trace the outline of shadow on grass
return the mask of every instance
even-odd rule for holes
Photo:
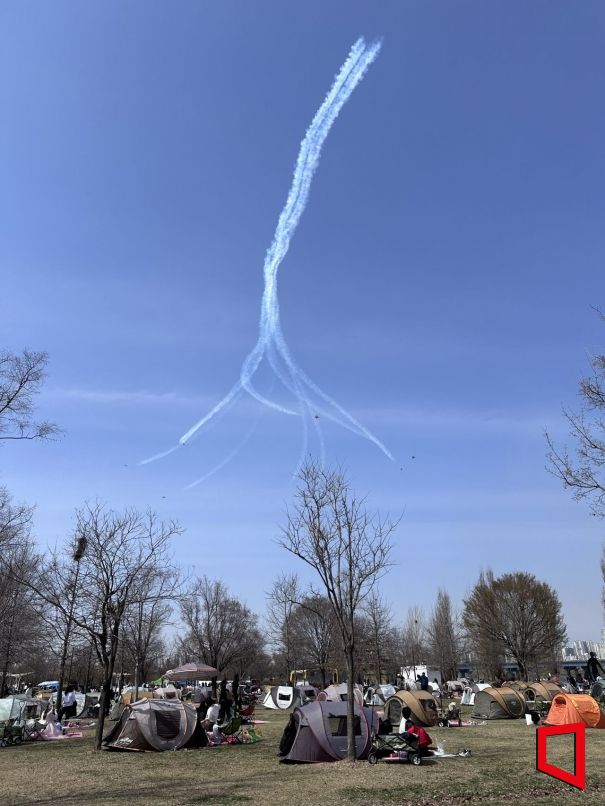
[[[223,806],[251,801],[252,797],[236,792],[240,785],[221,787],[214,786],[204,787],[189,782],[177,783],[171,781],[164,783],[145,786],[139,785],[135,788],[106,789],[85,790],[60,796],[61,806],[94,803],[119,802],[172,803],[178,802],[181,806],[193,806],[197,804],[219,804]],[[57,796],[56,797],[16,800],[10,800],[11,806],[43,806],[49,804],[57,804]]]
[[[186,801],[186,806],[194,806],[194,804],[211,804],[215,803],[220,806],[234,804],[252,800],[252,798],[248,796],[235,794],[233,793],[218,792],[214,793],[209,793],[194,797]]]
[[[426,787],[410,785],[395,787],[374,788],[370,789],[354,787],[340,788],[339,793],[344,802],[369,802],[378,805],[395,803],[401,806],[409,804],[422,804],[422,806],[464,806],[464,804],[478,804],[482,803],[499,804],[507,803],[538,804],[548,804],[552,806],[568,802],[554,786],[544,786],[538,785],[519,787],[515,790],[497,794],[493,792],[479,793],[471,787],[459,786],[451,784],[447,791],[427,793]],[[579,793],[573,790],[564,794],[572,797]]]

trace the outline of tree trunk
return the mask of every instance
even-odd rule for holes
[[[93,652],[92,640],[89,649],[86,672],[86,677],[84,687],[84,693],[86,694],[88,690],[90,683],[90,675],[92,660],[92,650]]]
[[[69,640],[69,629],[67,629],[64,638],[61,655],[60,663],[58,684],[56,702],[56,708],[57,714],[60,714],[62,705],[63,688]]]
[[[77,590],[80,567],[80,563],[78,559],[76,566],[75,577],[74,579],[64,639],[63,644],[60,664],[59,683],[57,691],[56,706],[57,714],[61,713],[64,678],[70,639],[74,607]],[[69,677],[71,677],[71,664]]]
[[[102,748],[102,743],[104,728],[104,724],[111,700],[111,684],[113,672],[113,663],[111,669],[105,669],[105,678],[101,687],[100,704],[95,737],[95,751],[100,751]]]
[[[345,650],[347,674],[347,757],[349,761],[356,761],[355,722],[354,674],[354,646],[348,646]]]
[[[12,649],[13,631],[15,622],[17,595],[16,588],[14,588],[13,599],[11,610],[10,624],[7,637],[5,655],[2,671],[2,676],[0,684],[0,696],[5,696],[8,692],[7,681]]]
[[[112,631],[112,635],[113,643],[110,647],[109,654],[103,649],[104,661],[104,679],[102,683],[100,702],[99,714],[96,731],[95,742],[95,750],[99,752],[102,748],[102,743],[105,719],[110,710],[111,700],[111,690],[117,652],[118,647],[117,640],[119,633],[119,623]]]
[[[139,688],[140,678],[140,660],[137,652],[135,659],[135,672],[133,684],[134,691],[133,694],[133,702],[136,702],[138,699]]]

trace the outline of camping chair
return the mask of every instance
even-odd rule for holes
[[[255,709],[255,705],[249,705],[240,710],[240,716],[242,719],[242,721],[248,722],[252,722],[252,718],[254,714]]]
[[[227,722],[222,725],[217,726],[224,737],[232,736],[240,730],[241,726],[241,717],[231,717]]]

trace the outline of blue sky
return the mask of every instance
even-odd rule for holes
[[[604,329],[590,306],[603,304],[605,130],[603,34],[605,10],[599,2],[230,2],[20,2],[0,7],[0,269],[2,276],[1,345],[49,351],[50,371],[39,409],[67,431],[56,444],[7,444],[0,454],[1,479],[18,498],[37,504],[36,531],[42,544],[58,541],[72,528],[74,507],[98,496],[116,507],[150,505],[163,516],[179,518],[188,531],[174,546],[181,564],[223,580],[258,611],[271,582],[292,561],[273,543],[283,519],[301,443],[300,421],[267,410],[241,454],[200,487],[183,489],[233,450],[260,411],[256,402],[243,401],[190,446],[155,464],[139,468],[137,461],[171,445],[230,388],[257,336],[263,259],[287,194],[300,140],[355,38],[384,35],[382,52],[330,132],[304,215],[279,276],[282,325],[293,354],[310,376],[386,443],[397,458],[393,465],[370,444],[325,422],[329,461],[342,463],[371,506],[403,518],[396,534],[395,565],[383,587],[400,619],[414,602],[429,609],[441,585],[459,602],[482,569],[531,571],[555,586],[562,597],[570,638],[597,638],[602,624],[599,566],[604,525],[571,499],[545,469],[544,429],[565,440],[561,404],[577,404],[577,380],[588,368],[590,355],[603,350]]]

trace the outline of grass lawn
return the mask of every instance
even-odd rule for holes
[[[269,724],[261,726],[263,741],[258,744],[161,753],[93,752],[92,729],[81,739],[34,743],[0,749],[0,802],[5,806],[25,806],[29,804],[94,804],[192,806],[196,804],[304,804],[311,806],[326,804],[444,806],[463,804],[527,804],[533,806],[605,802],[605,730],[587,730],[587,789],[583,793],[535,771],[535,729],[527,727],[524,720],[495,721],[479,727],[429,730],[436,743],[444,743],[447,753],[470,747],[472,757],[430,760],[417,767],[408,764],[380,763],[373,767],[365,762],[306,765],[279,765],[276,750],[288,715],[257,708],[259,718],[269,720]],[[572,769],[571,737],[555,737],[549,740],[549,762]]]

